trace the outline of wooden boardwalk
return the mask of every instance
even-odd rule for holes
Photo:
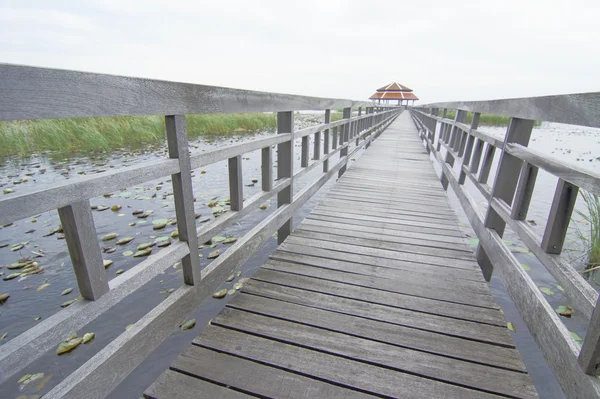
[[[374,143],[342,178],[303,223],[287,239],[227,306],[145,393],[145,398],[358,398],[375,397],[398,398],[472,398],[501,397],[527,398],[538,396],[507,328],[503,315],[491,296],[471,249],[467,244],[409,115],[405,111]]]

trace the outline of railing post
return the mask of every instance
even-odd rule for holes
[[[542,240],[541,247],[545,252],[553,254],[560,254],[563,247],[572,213],[576,202],[579,187],[559,178],[557,184],[551,208],[545,230]]]
[[[466,174],[463,169],[463,166],[468,165],[471,159],[471,157],[475,140],[475,136],[472,134],[472,130],[477,130],[480,118],[480,113],[474,113],[473,117],[467,137],[466,143],[464,149],[463,156],[460,169],[458,183],[462,185],[465,181]]]
[[[368,136],[369,138],[372,134],[373,116],[372,117],[373,111],[373,107],[367,107],[366,110],[366,114],[370,115],[372,115],[365,119],[365,127],[368,131],[367,137]],[[370,141],[365,145],[365,149],[369,148],[369,147],[371,143]],[[367,138],[366,136],[365,139]]]
[[[325,129],[323,132],[324,141],[323,146],[323,150],[324,156],[327,156],[330,150],[330,129]],[[325,112],[324,123],[329,124],[331,120],[331,109],[326,109]],[[323,172],[325,173],[329,171],[329,159],[325,159],[323,162]],[[315,147],[315,154],[317,153]]]
[[[277,113],[277,134],[291,133],[291,137],[289,141],[278,144],[277,175],[278,180],[290,178],[290,185],[278,193],[277,198],[278,208],[287,204],[291,204],[293,199],[293,163],[294,159],[293,154],[294,143],[293,130],[294,120],[293,115],[293,111],[283,111]],[[278,240],[279,245],[291,234],[292,228],[292,218],[290,217],[279,229],[277,234]]]
[[[495,230],[501,239],[503,235],[506,224],[500,215],[492,207],[491,202],[496,198],[505,201],[510,207],[512,203],[520,172],[522,161],[503,150],[500,157],[498,168],[492,188],[486,216],[484,222],[484,226]],[[524,146],[528,145],[534,123],[534,121],[530,120],[515,118],[511,118],[504,142],[505,147],[508,143],[516,143]],[[477,250],[477,259],[485,279],[490,281],[493,270],[493,266],[481,244],[479,244]]]
[[[351,108],[348,107],[343,109],[343,118],[348,120],[348,123],[343,125],[343,131],[341,135],[341,140],[342,144],[347,144],[349,140],[348,138],[350,130]],[[346,145],[340,152],[340,158],[348,156],[348,146]],[[340,169],[338,173],[338,177],[340,177],[345,173],[347,165],[347,161]]]
[[[517,220],[525,220],[527,215],[528,210],[532,196],[536,180],[538,171],[537,167],[526,162],[523,162],[521,169],[518,183],[512,208],[511,209],[511,218]]]
[[[309,164],[309,136],[303,136],[301,140],[301,167],[307,167]]]
[[[486,184],[488,180],[496,148],[488,142],[480,172],[478,180],[481,184]]]
[[[179,240],[188,244],[189,252],[182,260],[183,277],[185,284],[192,285],[198,284],[201,278],[200,271],[200,264],[198,250],[198,241],[195,223],[195,213],[191,175],[191,167],[189,153],[185,115],[168,115],[165,119],[169,157],[173,159],[178,159],[180,172],[172,175],[172,182]]]
[[[455,159],[451,152],[451,148],[456,147],[452,145],[457,141],[458,132],[459,129],[456,125],[457,122],[463,122],[466,116],[466,112],[461,110],[457,110],[456,112],[454,124],[452,125],[451,130],[449,134],[450,139],[447,148],[445,159],[445,163],[449,164],[452,169]],[[445,191],[448,187],[448,179],[443,172],[440,180]]]
[[[262,190],[266,192],[271,191],[273,187],[273,163],[272,150],[271,146],[266,146],[261,151],[261,166],[262,170],[261,177]]]
[[[229,184],[230,196],[230,207],[232,211],[240,211],[243,207],[243,185],[242,162],[242,155],[237,156],[228,159]]]
[[[109,291],[108,281],[107,279],[90,205],[89,200],[83,200],[61,208],[58,211],[68,248],[80,293],[83,298],[90,300],[96,300]]]
[[[600,296],[595,305],[593,313],[587,329],[587,333],[584,340],[577,360],[579,365],[586,374],[600,376]]]
[[[475,142],[475,146],[469,167],[470,172],[475,174],[478,172],[482,155],[483,154],[484,144],[485,144],[483,140],[477,138]]]
[[[357,120],[356,125],[356,131],[355,135],[357,136],[355,144],[357,147],[359,144],[359,138],[358,136],[360,133],[361,132],[362,120]],[[362,107],[359,107],[358,110],[358,116],[359,118],[362,114]]]
[[[440,123],[440,127],[438,137],[438,141],[436,150],[438,153],[441,149],[441,146],[442,142],[445,142],[445,123],[443,120],[446,116],[448,110],[444,108],[442,112],[442,121]],[[437,129],[437,125],[436,123],[436,127]]]

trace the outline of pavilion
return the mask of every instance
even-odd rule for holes
[[[412,101],[411,105],[414,104],[414,101],[418,100],[418,97],[412,93],[413,90],[396,82],[394,82],[382,87],[377,89],[376,93],[372,95],[369,99],[375,101],[379,103],[385,103],[389,105],[390,101],[397,100],[399,105],[403,105],[405,100],[406,101],[405,105],[409,105],[409,101]]]

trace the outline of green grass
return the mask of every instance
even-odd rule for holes
[[[508,126],[511,117],[497,115],[483,114],[480,117],[479,125],[496,126]],[[454,110],[448,110],[446,114],[446,118],[455,119],[456,114]],[[467,112],[466,120],[465,123],[470,124],[473,118],[473,112]],[[538,126],[541,124],[538,120],[534,124],[534,126]],[[439,114],[442,115],[442,111],[440,110]]]
[[[0,122],[0,156],[23,155],[44,151],[70,152],[75,151],[104,151],[116,148],[160,143],[165,139],[164,126],[164,118],[159,116],[148,117],[122,117],[88,118],[8,122]],[[245,114],[187,115],[188,134],[191,140],[206,135],[242,134],[246,132],[269,131],[276,128],[276,114]]]
[[[582,190],[581,195],[586,205],[587,212],[576,210],[577,214],[582,218],[585,226],[585,231],[578,227],[576,229],[577,234],[582,241],[587,251],[587,259],[586,272],[600,268],[600,200],[598,196]]]

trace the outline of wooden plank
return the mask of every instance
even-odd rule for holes
[[[344,143],[348,142],[349,138],[350,130],[350,122],[342,127],[342,132],[340,135],[340,143]],[[350,107],[345,107],[343,110],[343,118],[350,120],[352,112]],[[348,147],[343,147],[340,151],[340,158],[346,157],[348,154]],[[346,169],[346,164],[340,170],[337,177],[341,177],[345,173]]]
[[[363,287],[378,289],[384,291],[393,292],[426,298],[494,309],[499,309],[488,292],[470,292],[468,289],[468,284],[449,289],[448,285],[434,284],[422,284],[403,281],[397,275],[395,280],[357,274],[347,273],[330,269],[307,266],[289,263],[278,260],[270,260],[262,266],[264,269],[290,273],[348,284]]]
[[[482,308],[434,300],[396,293],[391,293],[363,287],[356,287],[351,285],[303,276],[262,269],[253,277],[257,280],[299,288],[310,291],[328,293],[343,297],[355,299],[431,314],[505,327],[506,324],[500,312],[496,310]]]
[[[436,256],[410,253],[406,252],[400,252],[377,248],[357,246],[334,242],[326,242],[316,239],[301,237],[294,235],[286,243],[331,250],[340,252],[339,257],[344,258],[343,253],[352,253],[362,255],[367,255],[379,258],[384,258],[438,266],[443,267],[456,268],[470,270],[476,270],[476,263],[471,260],[463,260],[459,259],[443,258]]]
[[[457,385],[520,398],[529,398],[536,395],[527,374],[481,365],[418,351],[354,336],[264,316],[227,307],[210,323],[258,335],[286,343],[305,347],[331,354],[401,371]]]
[[[497,326],[465,320],[456,319],[373,303],[351,298],[339,297],[330,293],[312,292],[308,293],[303,289],[253,279],[244,284],[242,292],[331,311],[361,317],[367,319],[418,329],[475,341],[487,343],[514,349],[514,345],[505,326]]]
[[[421,222],[433,222],[432,218],[436,224],[451,226],[456,229],[457,222],[455,218],[440,217],[434,218],[430,217],[427,215],[408,211],[403,213],[391,212],[384,207],[373,207],[369,208],[359,207],[358,208],[354,205],[350,205],[344,208],[344,212],[359,215],[381,217],[399,220],[405,220]],[[323,202],[314,208],[330,212],[334,212],[339,211],[340,207],[338,206],[332,206]]]
[[[541,247],[548,253],[561,254],[567,232],[578,194],[579,188],[559,178],[556,188],[555,193],[549,215],[542,240]]]
[[[254,396],[245,394],[222,386],[213,384],[209,382],[170,370],[166,370],[144,393],[144,398],[151,399],[211,399],[215,398],[230,399],[238,399],[253,398]]]
[[[58,211],[76,278],[79,291],[82,297],[89,300],[96,300],[109,291],[108,279],[105,270],[89,201],[83,200],[57,210]]]
[[[538,171],[538,168],[532,165],[527,162],[523,162],[520,173],[513,205],[511,211],[511,217],[516,220],[526,220],[527,214],[533,193]]]
[[[268,192],[273,189],[273,158],[271,145],[266,147],[262,148],[261,153],[261,183],[263,191]]]
[[[243,156],[239,155],[235,157],[229,158],[228,163],[229,184],[230,200],[230,207],[232,211],[240,211],[243,207],[243,182],[242,161],[242,157]]]
[[[414,398],[428,397],[461,398],[485,398],[498,396],[456,386],[421,377],[398,372],[366,363],[303,348],[297,346],[271,340],[216,326],[208,326],[202,335],[193,342],[197,345],[250,359],[306,375],[318,377],[344,387],[360,390],[364,392],[391,397]]]
[[[294,144],[292,140],[279,144],[277,150],[277,179],[289,178],[291,182],[289,186],[277,194],[277,206],[281,207],[286,204],[290,204],[293,200],[293,174],[294,152],[293,154]],[[294,122],[294,117],[293,112],[288,111],[284,112],[278,112],[277,117],[277,134],[283,134],[288,133],[293,134]],[[282,243],[292,231],[292,217],[278,230],[278,244]]]
[[[300,323],[346,334],[366,338],[385,343],[449,357],[461,359],[520,372],[525,372],[525,367],[517,350],[450,336],[365,318],[349,314],[335,312],[274,299],[241,293],[228,303],[228,307],[247,311],[263,315]]]
[[[299,398],[337,398],[341,399],[350,398],[363,399],[372,398],[372,396],[364,393],[348,389],[274,367],[271,367],[242,358],[218,352],[194,345],[190,345],[172,364],[171,369],[180,371],[190,375],[205,379],[235,389],[242,390],[261,397],[278,398],[282,397]]]

